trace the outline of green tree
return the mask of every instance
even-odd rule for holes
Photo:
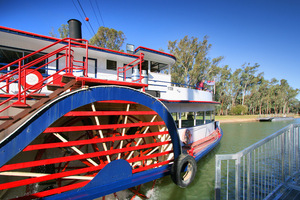
[[[90,39],[89,43],[92,45],[105,48],[114,50],[119,51],[121,50],[121,47],[126,39],[124,34],[122,31],[118,31],[112,28],[109,28],[101,26],[98,30],[96,34]]]
[[[242,72],[242,69],[241,68],[237,68],[233,73],[231,77],[230,76],[229,87],[229,93],[231,97],[231,106],[235,106],[239,95],[240,95],[242,88],[241,84],[240,83],[241,76]]]
[[[60,37],[61,38],[65,38],[69,37],[69,25],[67,24],[62,24],[60,28],[58,30]]]
[[[215,76],[218,72],[220,68],[218,66],[223,57],[213,58],[215,59],[210,60],[207,55],[212,45],[208,43],[208,37],[204,36],[203,40],[201,42],[198,38],[186,36],[178,42],[177,40],[173,41],[169,41],[168,48],[171,54],[175,55],[177,59],[175,64],[172,66],[171,73],[173,82],[190,85],[194,85],[201,80],[210,79]]]
[[[177,40],[173,41],[169,41],[168,46],[168,48],[171,54],[175,55],[176,59],[176,63],[173,65],[171,70],[172,82],[180,83],[189,85],[189,73],[193,68],[197,57],[200,51],[201,46],[201,42],[198,41],[198,38],[190,37],[186,36],[178,42]],[[203,43],[207,42],[206,38],[205,37]],[[202,52],[203,55],[206,52]],[[210,45],[207,47],[210,48]]]
[[[58,28],[59,37],[61,38],[65,38],[69,37],[69,28],[68,24],[62,24],[61,27]],[[55,37],[57,37],[57,34],[55,32],[53,26],[50,32],[49,31],[50,36]]]
[[[248,66],[243,65],[242,68],[240,79],[240,83],[242,92],[242,105],[244,105],[245,96],[249,87],[253,86],[253,84],[256,84],[258,80],[257,79],[255,76],[255,72],[256,73],[259,66],[256,62],[254,66],[250,66],[248,63]]]
[[[216,78],[216,83],[215,100],[221,103],[220,104],[220,105],[218,113],[220,115],[227,115],[228,113],[228,108],[230,104],[231,100],[229,92],[228,94],[229,88],[229,81],[232,75],[231,72],[231,70],[227,64],[226,66],[222,67],[219,72]]]
[[[290,104],[295,98],[298,95],[299,91],[298,89],[294,89],[288,84],[287,80],[284,79],[280,80],[279,93],[279,94],[281,101],[280,113],[285,114],[289,113],[287,111]]]

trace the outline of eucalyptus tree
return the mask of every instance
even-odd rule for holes
[[[270,108],[269,113],[272,113],[277,114],[279,110],[280,105],[281,103],[280,96],[279,91],[280,93],[280,88],[278,82],[278,80],[274,78],[272,78],[270,84],[270,88],[268,94],[270,98]]]
[[[245,65],[246,64],[242,65],[242,70],[240,76],[240,84],[242,92],[241,91],[242,96],[242,100],[241,104],[244,105],[244,101],[246,93],[249,88],[250,87],[258,82],[258,80],[255,75],[259,67],[260,66],[256,63],[255,62],[254,66],[250,66],[249,62],[247,66]]]
[[[299,91],[298,89],[294,89],[288,84],[287,80],[283,79],[281,79],[279,89],[280,87],[279,94],[279,98],[281,99],[280,106],[280,111],[282,114],[286,114],[287,113],[287,109],[289,105],[293,100],[298,95]]]
[[[221,61],[224,57],[219,57],[211,59],[207,56],[211,46],[208,42],[208,37],[204,36],[202,42],[197,38],[193,37],[189,38],[189,36],[186,36],[178,42],[178,40],[173,41],[169,41],[168,46],[168,51],[172,54],[177,58],[176,63],[172,66],[171,73],[172,77],[172,81],[188,85],[195,85],[198,81],[203,80],[213,79],[219,72],[220,68],[218,66]]]
[[[67,24],[62,24],[58,29],[59,37],[61,38],[65,38],[69,37],[69,25]],[[49,33],[51,37],[57,37],[57,35],[54,30],[54,28],[52,28],[52,29]]]
[[[228,65],[223,66],[225,67],[220,68],[220,72],[218,74],[216,78],[216,89],[215,100],[220,102],[220,105],[218,114],[221,115],[227,115],[229,106],[231,101],[230,94],[228,93],[229,89],[229,81],[232,75],[231,72],[231,70]]]
[[[241,94],[242,89],[240,81],[241,79],[242,70],[241,68],[237,68],[232,74],[230,78],[229,85],[229,86],[228,90],[231,97],[231,105],[233,108],[236,104],[238,96]]]
[[[205,37],[204,37],[202,42],[197,40],[199,39],[198,38],[190,37],[186,36],[178,42],[177,40],[173,41],[169,41],[168,45],[168,49],[172,55],[173,54],[176,58],[176,63],[173,65],[171,70],[172,80],[174,82],[190,85],[191,82],[194,82],[195,75],[190,76],[190,72],[193,71],[196,61],[199,63],[200,60],[202,60],[202,64],[205,65],[209,65],[209,63],[207,59],[206,58],[207,53],[211,46],[208,42],[206,35]]]
[[[258,87],[259,98],[257,100],[259,103],[259,114],[261,115],[263,111],[266,115],[268,113],[269,107],[269,103],[270,99],[268,91],[270,87],[270,82],[267,80],[262,76],[260,80],[259,89]]]
[[[126,38],[123,32],[122,31],[118,31],[112,28],[109,28],[101,26],[98,30],[96,34],[90,39],[89,44],[96,46],[114,50],[119,51],[120,51],[123,44]]]

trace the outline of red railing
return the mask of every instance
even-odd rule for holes
[[[134,67],[139,65],[139,76],[140,78],[136,80],[131,81],[134,82],[142,83],[141,82],[141,81],[144,77],[141,75],[142,69],[142,63],[144,60],[144,54],[142,53],[141,52],[138,59],[137,57],[137,59],[122,67],[118,67],[117,70],[117,80],[119,80],[119,77],[120,73],[123,73],[123,81],[126,81],[126,72],[131,69],[134,68]]]
[[[0,68],[0,73],[4,71],[7,73],[0,75],[0,83],[6,83],[0,86],[0,90],[4,91],[8,94],[5,94],[8,98],[0,103],[0,107],[1,106],[13,99],[17,99],[17,101],[12,104],[10,104],[0,110],[0,113],[7,109],[13,105],[27,105],[26,100],[27,98],[41,90],[47,86],[52,84],[57,81],[58,78],[62,78],[58,74],[64,71],[64,74],[73,75],[73,70],[82,70],[84,76],[87,76],[88,59],[84,60],[86,62],[74,60],[74,48],[84,48],[86,53],[86,59],[88,56],[88,41],[82,39],[64,38],[56,42],[41,49],[19,59],[11,63]],[[52,63],[61,59],[61,58],[65,58],[66,63],[66,67],[65,67],[46,77],[41,77],[43,78],[33,85],[26,84],[26,79],[27,75],[34,73],[38,74],[38,70],[39,70]],[[32,62],[25,63],[26,59],[30,58],[33,56],[48,50],[48,51],[58,45],[59,45],[58,49],[55,50],[38,58],[31,61]],[[10,87],[13,83],[18,85],[18,90],[17,94],[10,94]],[[13,70],[9,70],[9,67],[13,67],[17,65],[17,68]],[[82,64],[82,66],[73,64],[77,62]],[[52,57],[59,54],[62,54],[53,59]],[[38,64],[42,64],[37,67],[34,66]],[[47,60],[52,59],[49,61]]]

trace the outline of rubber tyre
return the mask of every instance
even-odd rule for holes
[[[177,159],[175,159],[173,166],[172,164],[171,173],[171,177],[174,183],[180,187],[183,188],[187,187],[194,179],[197,171],[197,164],[194,158],[194,157],[191,156],[187,154],[180,154]]]

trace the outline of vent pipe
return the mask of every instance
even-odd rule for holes
[[[69,26],[69,37],[71,38],[78,39],[82,39],[82,35],[81,28],[82,23],[78,20],[74,19],[70,19],[68,22]]]

